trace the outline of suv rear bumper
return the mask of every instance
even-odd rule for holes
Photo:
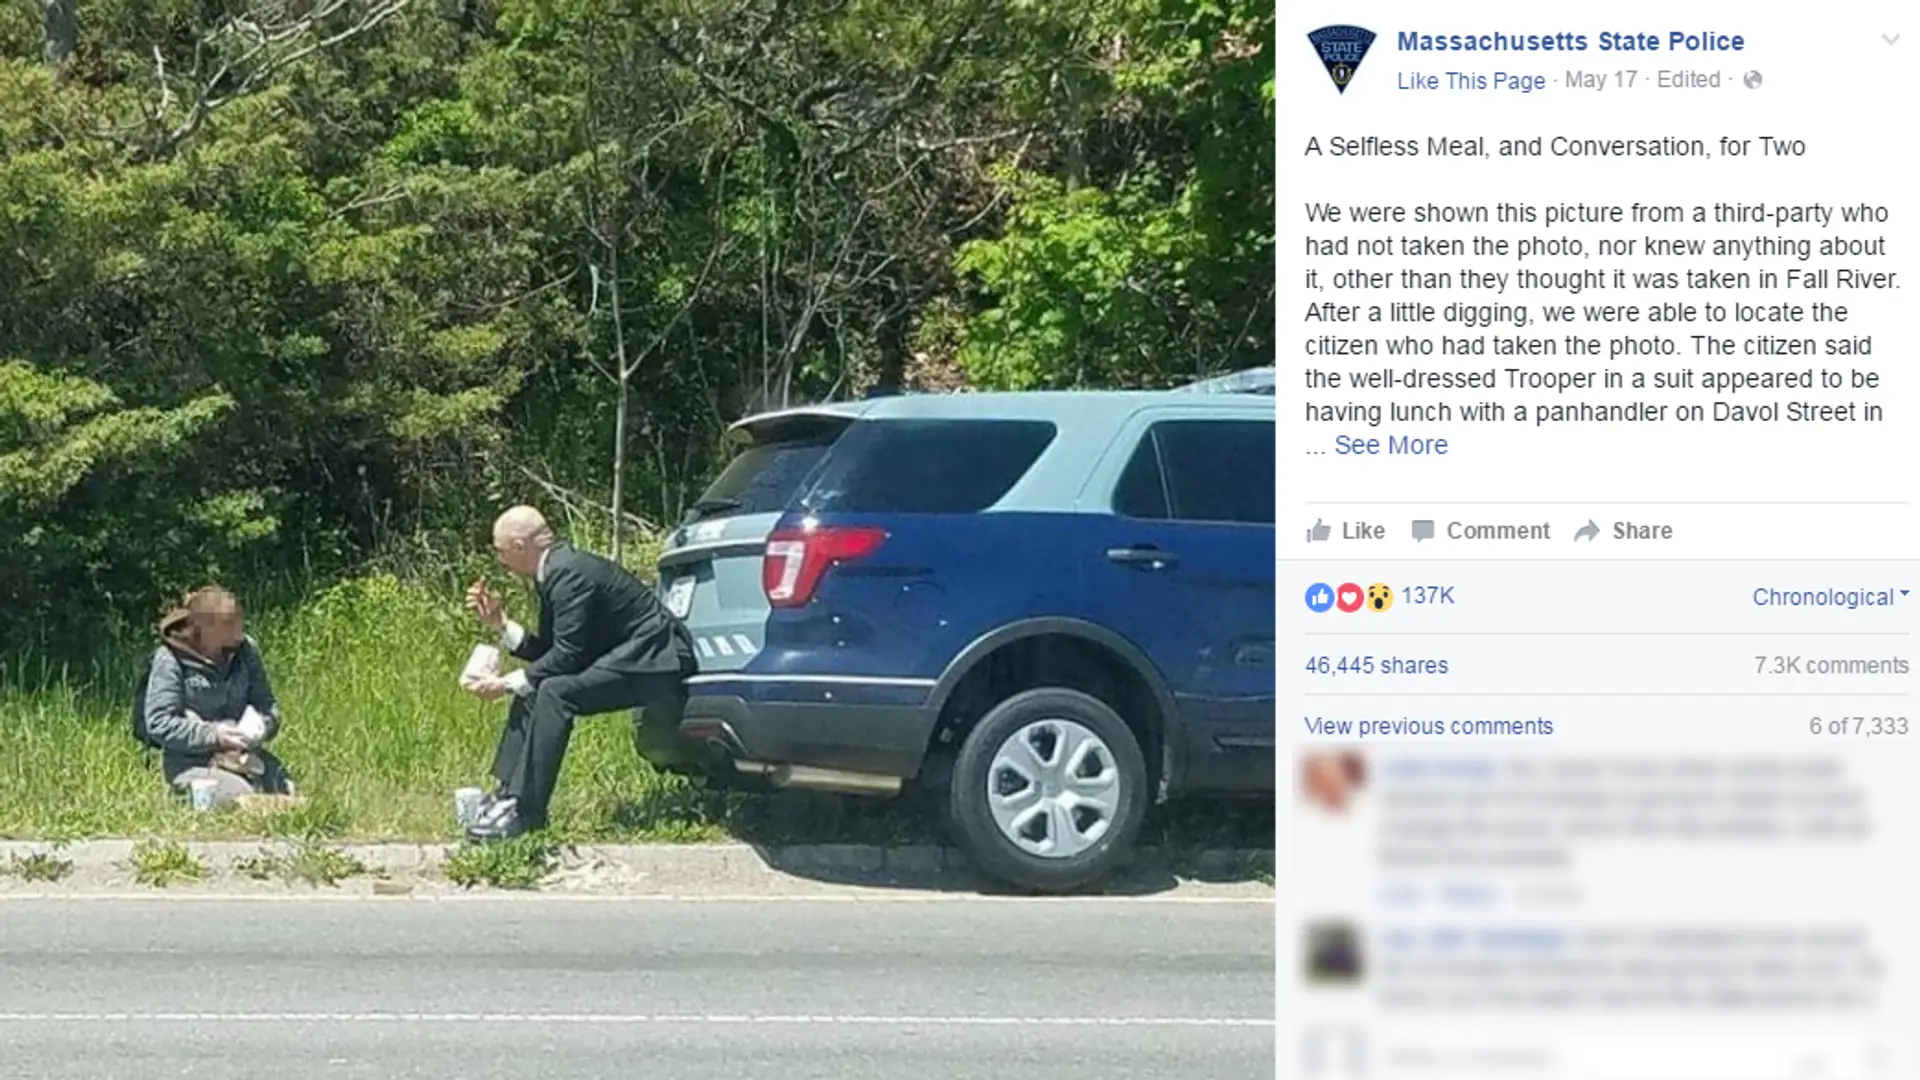
[[[777,700],[761,696],[750,698],[729,684],[695,687],[679,726],[681,734],[695,743],[708,746],[734,762],[779,766],[797,766],[908,780],[919,773],[938,715],[924,703]]]

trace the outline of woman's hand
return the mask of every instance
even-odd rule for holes
[[[217,748],[222,751],[234,751],[243,752],[251,749],[253,744],[235,725],[221,724],[216,726],[216,736]]]
[[[504,631],[506,618],[502,604],[491,592],[483,580],[476,580],[466,591],[466,606],[477,615],[482,622],[497,632]]]

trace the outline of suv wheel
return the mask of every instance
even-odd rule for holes
[[[1127,855],[1140,828],[1147,796],[1147,773],[1137,739],[1118,715],[1102,701],[1079,691],[1045,687],[1020,693],[996,706],[971,730],[955,762],[950,789],[950,813],[967,853],[985,873],[1011,883],[1045,891],[1066,891],[1111,873]]]

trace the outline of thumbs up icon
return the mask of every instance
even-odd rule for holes
[[[1307,538],[1308,542],[1324,542],[1330,540],[1330,526],[1323,524],[1321,519],[1316,518],[1316,523],[1308,532]]]

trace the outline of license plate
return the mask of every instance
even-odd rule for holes
[[[695,583],[695,578],[689,576],[676,579],[668,587],[665,603],[670,612],[677,618],[684,619],[688,617],[692,606]]]

